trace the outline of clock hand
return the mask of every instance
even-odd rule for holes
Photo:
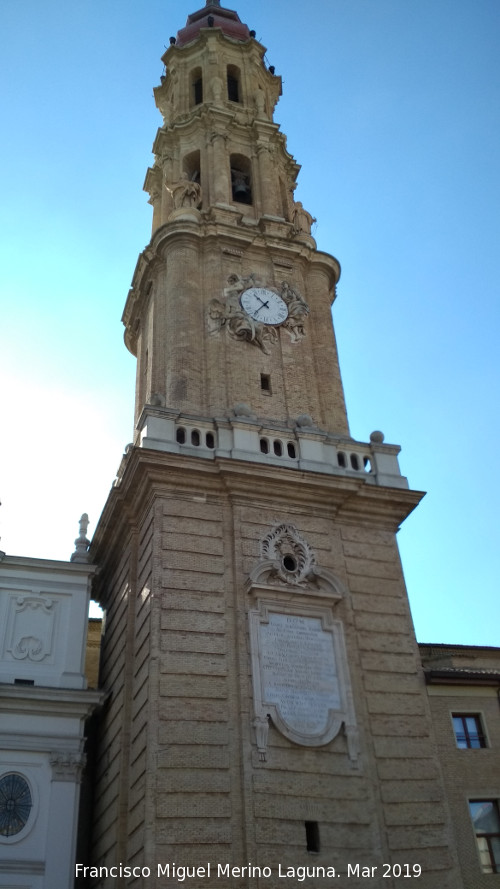
[[[261,302],[261,305],[258,310],[256,311],[260,310],[260,308],[265,307],[269,308],[269,304],[268,301],[266,301],[264,302],[261,298],[257,296],[256,298]]]
[[[262,305],[257,308],[254,313],[254,318],[262,308],[268,308],[269,310],[269,306],[268,302],[262,302]]]

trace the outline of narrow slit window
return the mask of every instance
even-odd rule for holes
[[[279,440],[274,440],[273,445],[274,454],[277,456],[281,457],[283,453],[283,449],[282,442]]]
[[[197,105],[203,103],[203,82],[201,77],[199,77],[193,82],[194,100],[194,104]]]
[[[199,431],[195,429],[196,430],[192,430],[191,435],[191,444],[194,446],[198,447],[200,444],[200,435]]]
[[[182,444],[184,444],[186,440],[186,432],[184,428],[182,427],[178,427],[176,431],[176,439],[177,443]]]
[[[215,447],[215,441],[213,433],[209,432],[207,433],[206,434],[206,447],[210,449],[214,449]]]
[[[229,101],[236,102],[241,102],[240,91],[240,72],[239,68],[233,65],[229,65],[227,68],[227,93]]]
[[[266,454],[270,453],[269,452],[269,443],[267,439],[261,437],[260,442],[260,447],[261,453]]]
[[[228,98],[230,101],[239,102],[239,87],[237,78],[232,75],[228,73],[227,78]]]
[[[202,69],[199,67],[193,70],[190,75],[191,87],[191,98],[190,100],[192,105],[200,105],[203,101],[203,84]]]
[[[296,455],[296,451],[294,443],[288,441],[287,446],[287,451],[288,455],[291,459],[295,459]]]
[[[320,839],[319,826],[317,821],[306,821],[305,824],[307,851],[313,853],[320,853]]]

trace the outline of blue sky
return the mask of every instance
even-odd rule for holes
[[[267,58],[283,78],[283,94],[274,117],[288,137],[288,148],[302,166],[296,196],[318,220],[314,232],[319,248],[335,254],[343,268],[334,315],[352,435],[365,442],[373,429],[383,429],[387,441],[402,445],[400,464],[412,487],[429,493],[398,534],[418,640],[497,645],[500,552],[497,511],[500,489],[497,467],[499,366],[500,72],[500,5],[497,0],[402,0],[238,0],[233,6],[268,49]],[[0,364],[3,430],[0,439],[0,546],[10,554],[68,558],[83,510],[90,514],[92,534],[125,447],[132,437],[135,362],[123,345],[121,315],[137,257],[150,238],[151,211],[142,187],[159,118],[151,93],[160,80],[164,48],[198,3],[184,0],[73,0],[2,0],[0,7],[0,74],[3,86],[2,107],[0,239],[2,334]]]

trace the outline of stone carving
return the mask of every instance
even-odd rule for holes
[[[42,660],[45,655],[43,641],[39,638],[35,636],[26,636],[19,639],[19,640],[12,650],[13,656],[17,659],[23,659],[28,658],[29,660],[36,661]]]
[[[172,116],[172,107],[171,100],[162,94],[158,91],[156,95],[156,103],[159,110],[163,118],[163,126],[167,127]]]
[[[175,209],[189,208],[196,209],[200,207],[202,200],[202,191],[200,183],[190,180],[184,172],[179,181],[172,186],[168,187],[168,191],[171,193]]]
[[[254,98],[257,114],[260,117],[265,117],[265,95],[263,90],[259,88],[254,95]]]
[[[215,104],[221,104],[222,99],[223,85],[223,81],[219,76],[215,75],[215,76],[211,78],[210,86],[211,86],[212,97]]]
[[[40,662],[52,653],[53,645],[55,614],[55,601],[36,596],[20,596],[13,600],[13,616],[9,650],[13,658],[20,661],[25,659],[35,662]]]
[[[267,746],[269,730],[269,721],[267,716],[257,716],[254,720],[253,724],[256,735],[256,742],[260,761],[266,762],[267,758]]]
[[[302,202],[295,202],[293,212],[293,230],[295,234],[304,233],[310,235],[312,225],[316,220],[309,212],[304,209]]]
[[[52,769],[52,780],[59,781],[65,781],[73,783],[79,783],[80,781],[82,772],[86,762],[86,754],[78,753],[61,752],[57,751],[50,754],[50,762]]]
[[[243,278],[235,273],[227,278],[227,287],[223,290],[224,301],[214,298],[209,305],[209,331],[215,335],[225,328],[232,338],[245,341],[261,348],[264,353],[268,354],[267,346],[276,342],[277,338],[277,332],[275,328],[261,323],[251,318],[243,309],[240,303],[240,294],[246,289],[257,284],[257,277],[253,274]]]
[[[280,295],[288,305],[288,317],[286,321],[283,325],[288,332],[293,342],[297,342],[305,336],[304,322],[305,318],[309,312],[309,307],[301,295],[284,280],[281,285]]]
[[[270,574],[291,585],[303,585],[312,573],[316,560],[314,552],[292,524],[278,524],[261,542],[261,558],[272,565]]]
[[[299,292],[284,281],[277,287],[262,281],[255,273],[245,276],[233,274],[228,277],[226,286],[223,291],[223,299],[215,298],[209,303],[208,322],[210,334],[219,334],[224,328],[232,338],[247,342],[260,348],[265,354],[269,354],[268,347],[278,343],[278,332],[275,326],[265,324],[250,317],[241,306],[240,297],[244,290],[254,286],[264,287],[277,293],[287,304],[288,316],[281,326],[286,330],[293,342],[297,342],[305,336],[304,321],[309,311],[309,307]]]
[[[321,746],[328,743],[339,734],[343,725],[348,740],[347,751],[351,762],[355,765],[357,758],[357,735],[341,623],[333,620],[330,609],[311,606],[284,606],[274,602],[261,602],[259,611],[250,612],[252,668],[254,690],[256,739],[260,757],[265,758],[266,737],[263,722],[269,715],[278,730],[293,742],[305,746]]]

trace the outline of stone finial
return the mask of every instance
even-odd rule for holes
[[[235,417],[239,417],[253,419],[256,417],[249,405],[245,403],[238,403],[234,405],[233,412]]]
[[[88,516],[85,512],[80,518],[79,527],[79,535],[75,540],[75,550],[70,559],[71,562],[87,563],[89,560],[88,549],[90,542],[86,536],[89,522]]]
[[[296,419],[296,423],[299,428],[314,428],[313,418],[308,414],[300,414]]]
[[[384,436],[383,432],[382,432],[378,430],[374,430],[370,435],[370,442],[380,444],[384,442],[384,440],[385,436]]]
[[[220,7],[220,0],[206,0],[206,7],[214,6],[216,7]]]

